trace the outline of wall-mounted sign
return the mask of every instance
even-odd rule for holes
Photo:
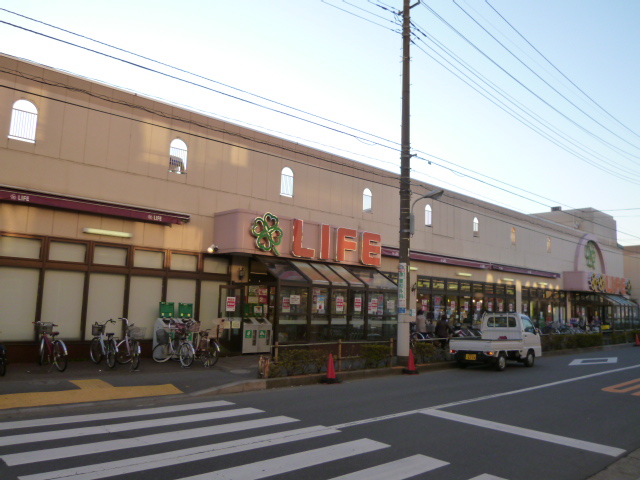
[[[627,295],[631,293],[631,281],[628,279],[601,274],[591,273],[588,278],[588,283],[589,289],[596,292],[614,294]]]
[[[308,259],[327,260],[341,262],[347,261],[347,257],[351,256],[350,252],[357,252],[360,263],[366,265],[379,267],[381,263],[382,240],[379,234],[323,224],[319,226],[319,240],[314,238],[312,244],[320,248],[313,248],[304,242],[304,221],[300,219],[294,219],[292,223],[291,240],[291,254],[295,257]],[[280,221],[276,215],[268,212],[262,216],[254,219],[250,232],[256,237],[255,246],[263,252],[271,252],[276,255],[280,255],[278,248],[286,235],[280,226]]]
[[[229,312],[234,312],[236,308],[236,298],[234,297],[227,297],[226,300],[226,311]]]

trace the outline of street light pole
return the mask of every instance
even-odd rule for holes
[[[410,149],[410,39],[411,32],[410,27],[410,9],[420,1],[411,6],[409,0],[404,0],[403,7],[403,53],[402,106],[401,145],[400,196],[400,220],[398,283],[398,312],[397,347],[398,363],[407,365],[409,357],[411,306],[407,304],[410,297],[410,214],[411,207],[410,162],[411,158]]]

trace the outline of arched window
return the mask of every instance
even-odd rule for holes
[[[514,245],[516,244],[516,231],[515,227],[512,227],[511,230],[511,244]]]
[[[372,212],[372,193],[370,189],[369,188],[365,188],[363,192],[363,212],[370,213]]]
[[[431,206],[427,204],[425,207],[425,226],[432,226],[432,210]]]
[[[282,168],[281,179],[281,191],[280,196],[293,197],[294,178],[293,171],[288,167]]]
[[[477,237],[479,233],[479,221],[477,217],[474,217],[473,222],[473,235]]]
[[[551,253],[552,247],[552,241],[550,236],[548,236],[547,239],[547,253]]]
[[[185,142],[179,139],[174,139],[170,145],[170,165],[169,172],[179,174],[186,174],[187,164],[187,158],[188,150],[187,146]]]
[[[13,108],[10,129],[9,138],[26,142],[35,143],[37,119],[37,109],[34,104],[26,100],[19,100],[14,103]]]

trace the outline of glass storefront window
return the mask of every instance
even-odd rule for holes
[[[335,271],[338,275],[347,281],[349,285],[354,286],[363,287],[363,283],[344,267],[340,265],[331,265],[330,268]]]
[[[299,287],[281,286],[279,307],[280,311],[278,330],[278,341],[283,342],[308,341],[307,322],[308,288],[304,287]]]
[[[128,249],[124,248],[100,246],[95,246],[93,262],[96,264],[122,266],[126,266],[127,260]]]
[[[462,293],[466,293],[471,292],[471,284],[468,282],[460,282],[460,290]]]
[[[360,279],[372,288],[397,289],[397,285],[396,285],[386,277],[376,270],[370,269],[358,268],[360,269],[352,268],[351,271]]]
[[[61,261],[81,263],[85,263],[86,261],[87,245],[82,243],[75,243],[52,241],[49,246],[49,260],[56,261]]]
[[[458,291],[459,287],[459,283],[457,281],[453,281],[449,280],[448,282],[447,280],[447,291],[451,292],[452,291]]]
[[[432,282],[432,286],[433,290],[445,290],[445,280],[443,279],[433,279]]]
[[[417,283],[417,287],[420,289],[420,288],[429,289],[431,288],[431,280],[430,278],[418,277]]]

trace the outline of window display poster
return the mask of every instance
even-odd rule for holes
[[[426,312],[430,311],[429,310],[429,300],[427,299],[423,299],[421,303],[422,303],[422,310]]]
[[[375,314],[377,313],[378,305],[378,301],[377,297],[373,297],[375,298],[371,298],[369,304],[368,309],[368,313],[371,314]]]
[[[226,300],[226,311],[229,312],[235,312],[236,308],[236,298],[234,297],[227,297]]]
[[[480,300],[476,302],[475,307],[476,312],[480,312],[482,309],[482,303],[484,303]]]
[[[255,304],[259,303],[259,297],[257,296],[249,296],[247,300],[247,303],[251,304]]]
[[[499,299],[497,300],[498,306],[498,312],[504,312],[504,301],[503,299]]]
[[[340,296],[336,297],[336,313],[344,313],[344,297]]]
[[[467,312],[469,311],[469,303],[470,302],[466,301],[464,303],[464,311]]]
[[[357,295],[354,299],[354,312],[362,312],[362,297],[358,296]]]
[[[322,314],[326,313],[325,306],[326,301],[326,297],[323,295],[318,295],[317,298],[317,313]]]
[[[392,313],[395,312],[395,300],[388,300],[387,303],[387,310]]]
[[[509,303],[508,308],[509,308],[509,312],[514,312],[514,307],[513,303]]]
[[[457,306],[457,302],[455,301],[451,301],[450,304],[450,309],[453,311],[455,311]]]
[[[487,307],[487,311],[489,312],[493,312],[493,302],[491,301],[489,301]]]
[[[299,295],[292,295],[288,298],[290,298],[290,304],[293,305],[300,305],[301,303],[301,296]]]
[[[527,314],[528,312],[528,305],[527,303],[523,303],[523,313]]]
[[[263,314],[263,309],[262,305],[255,305],[254,308],[254,314],[257,316],[262,316]]]
[[[291,302],[289,297],[283,297],[282,300],[282,312],[285,313],[290,313],[291,311]]]

